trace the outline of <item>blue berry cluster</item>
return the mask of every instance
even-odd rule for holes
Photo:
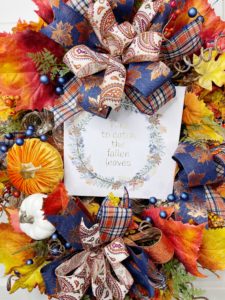
[[[58,77],[57,80],[57,86],[55,88],[55,93],[58,95],[63,95],[64,93],[64,89],[63,87],[66,82],[66,79],[63,77]],[[48,85],[50,82],[50,80],[48,76],[44,74],[40,76],[40,82],[45,85]]]

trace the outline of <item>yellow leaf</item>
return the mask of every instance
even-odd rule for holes
[[[198,128],[195,128],[197,127],[191,125],[186,127],[187,129],[188,135],[191,139],[196,141],[204,139],[205,141],[208,140],[221,143],[223,142],[224,138],[222,134],[222,128],[219,128],[219,125],[214,122],[211,124],[200,124]],[[221,132],[221,134],[216,131],[220,130]]]
[[[88,203],[90,204],[86,204],[86,207],[91,215],[94,216],[96,216],[98,212],[99,208],[100,207],[98,203]]]
[[[118,207],[118,206],[120,202],[120,198],[116,197],[112,192],[108,195],[109,201],[110,199],[110,204],[113,206]]]
[[[224,270],[225,268],[225,228],[221,228],[223,229],[218,229],[204,230],[203,238],[198,261],[203,267],[214,271],[219,270]]]
[[[45,261],[45,259],[41,257],[40,257],[36,259],[32,265],[23,265],[22,267],[16,268],[15,269],[16,271],[20,273],[20,277],[15,282],[10,291],[11,294],[21,288],[26,289],[30,292],[37,286],[42,294],[45,290],[45,284],[41,273],[41,269],[47,264],[50,262]]]
[[[201,75],[198,82],[200,86],[206,89],[211,91],[212,89],[212,83],[213,83],[220,87],[224,85],[225,83],[225,53],[219,55],[217,51],[214,50],[212,53],[212,57],[210,61],[208,62],[203,61],[195,67],[194,68],[197,73]],[[195,55],[194,55],[193,59],[193,63],[195,64],[199,61],[199,57]],[[206,52],[206,59],[208,55]]]
[[[185,96],[185,108],[183,114],[183,123],[187,125],[199,124],[202,122],[202,118],[205,117],[209,118],[213,120],[213,115],[212,111],[207,108],[204,102],[197,97],[196,94],[189,92],[187,92]]]
[[[12,226],[9,224],[2,223],[1,225],[0,223],[0,263],[4,265],[5,267],[5,274],[9,274],[13,268],[18,267],[24,264],[26,260],[33,257],[33,250],[30,250],[22,251],[16,254],[14,254],[32,241],[29,237],[22,233],[18,233],[14,231]]]

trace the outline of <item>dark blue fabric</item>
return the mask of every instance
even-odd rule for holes
[[[64,47],[69,49],[76,45],[83,44],[88,46],[93,49],[99,46],[99,41],[97,37],[91,27],[83,16],[78,12],[64,3],[62,0],[59,1],[59,7],[53,6],[54,21],[47,26],[40,30],[42,33],[51,39],[55,41]],[[59,27],[62,30],[61,39],[56,40],[53,34],[55,34],[58,28],[59,32]],[[68,30],[68,26],[71,26],[72,30]],[[71,43],[69,42],[71,38]]]
[[[70,243],[75,250],[78,251],[82,249],[82,247],[79,235],[79,229],[82,217],[87,227],[89,227],[93,226],[93,223],[74,201],[75,200],[70,200],[69,204],[68,205],[66,213],[63,215],[48,216],[47,218],[49,222],[50,222],[55,226],[57,231],[66,241]]]
[[[134,285],[138,284],[142,286],[147,290],[149,297],[153,297],[154,295],[154,289],[152,286],[148,277],[148,267],[149,259],[147,255],[144,251],[144,250],[138,247],[133,247],[127,246],[128,251],[130,255],[124,262],[125,267],[126,267],[131,274],[134,279]]]

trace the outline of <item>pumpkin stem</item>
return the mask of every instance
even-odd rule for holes
[[[35,167],[31,162],[29,163],[22,163],[21,166],[21,170],[20,172],[23,178],[26,179],[34,178],[36,173],[36,171],[40,170],[42,168],[41,166]]]
[[[20,223],[25,224],[23,223],[33,224],[34,222],[34,217],[32,216],[28,216],[25,211],[22,211],[20,217]]]

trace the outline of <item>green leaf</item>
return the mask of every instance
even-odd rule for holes
[[[167,278],[172,280],[172,294],[175,299],[190,300],[191,300],[195,297],[200,296],[205,293],[204,292],[203,290],[195,288],[192,283],[196,278],[188,273],[186,271],[184,267],[178,260],[174,259],[169,262],[163,266],[163,269],[167,277]]]
[[[45,47],[42,51],[35,53],[27,53],[28,57],[32,60],[36,67],[37,71],[41,74],[46,74],[50,75],[52,81],[53,80],[58,76],[58,75],[63,76],[69,72],[70,71],[67,67],[63,62],[58,62],[58,58],[51,52],[47,49]]]

